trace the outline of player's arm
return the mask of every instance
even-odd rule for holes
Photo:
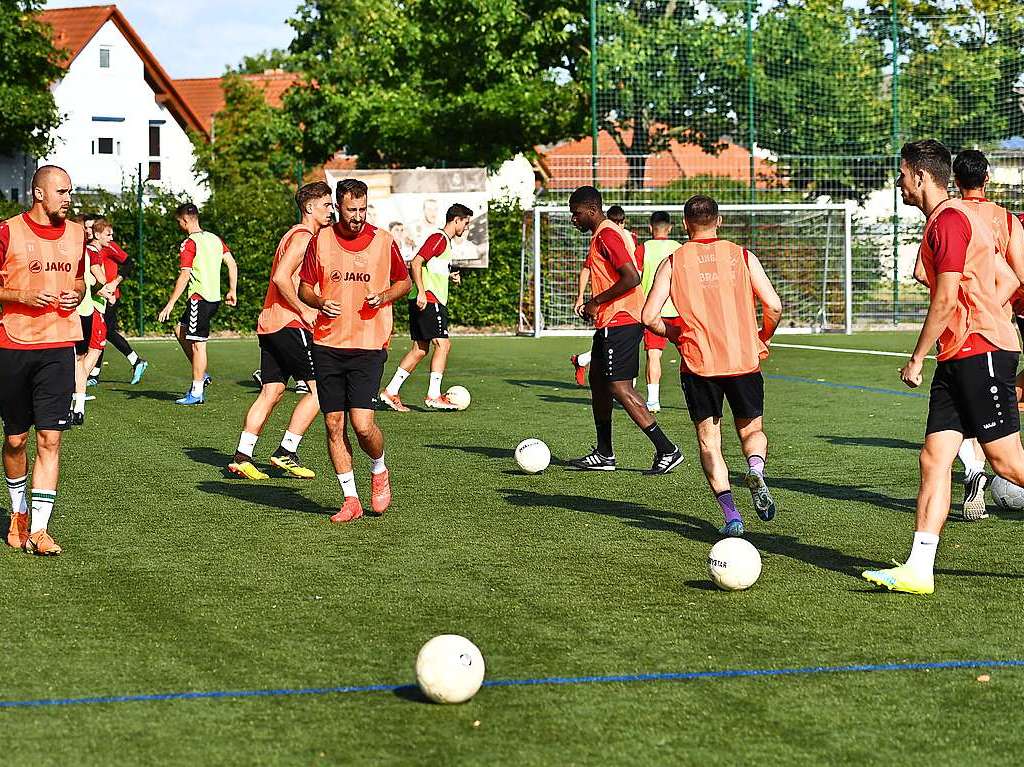
[[[160,322],[166,322],[174,310],[174,306],[185,290],[191,277],[192,271],[192,267],[181,267],[180,271],[170,296],[165,306],[161,311],[158,317]]]
[[[1010,235],[1006,253],[1006,261],[1020,283],[1024,285],[1024,225],[1015,215],[1009,215]]]
[[[599,306],[613,301],[637,287],[641,280],[640,275],[633,260],[629,260],[616,268],[619,278],[609,289],[591,298],[583,307],[583,312],[586,317],[594,319]]]
[[[936,284],[929,308],[917,343],[909,362],[900,370],[901,380],[911,388],[915,388],[922,383],[921,371],[925,357],[934,346],[949,322],[956,308],[962,273],[958,272],[941,272],[936,277]]]
[[[222,257],[223,263],[227,266],[228,274],[229,288],[225,296],[225,301],[228,305],[233,307],[237,305],[237,286],[238,274],[237,263],[231,252],[227,250],[225,245],[225,251]]]
[[[422,254],[418,253],[412,260],[409,266],[409,270],[411,274],[412,280],[417,289],[416,303],[418,308],[422,310],[426,307],[427,300],[422,277],[422,272],[425,261]]]
[[[996,259],[996,269],[995,284],[998,302],[1000,306],[1005,306],[1010,300],[1022,284],[1006,260],[997,256]]]
[[[391,283],[388,289],[376,294],[366,296],[366,303],[371,309],[393,303],[409,292],[412,284],[407,267],[396,244],[393,242],[391,247],[390,266],[390,272],[389,276]]]
[[[301,300],[295,287],[294,278],[301,266],[312,234],[300,231],[292,237],[288,243],[275,271],[272,277],[272,281],[287,305],[301,315],[306,311],[306,302]]]
[[[670,294],[672,272],[670,259],[666,259],[658,268],[642,311],[642,320],[646,327],[654,333],[667,338],[674,343],[679,339],[679,327],[673,324],[665,323],[661,313]]]
[[[105,270],[101,263],[94,263],[90,262],[90,272],[99,287],[97,289],[97,294],[109,301],[114,301],[114,290],[116,287],[116,283],[107,283]]]
[[[582,317],[582,309],[585,302],[585,293],[590,280],[590,268],[585,264],[580,271],[578,285],[578,292],[573,310],[576,315]]]
[[[767,344],[774,334],[782,315],[782,306],[780,297],[771,282],[758,258],[748,251],[747,256],[747,262],[750,275],[752,288],[755,296],[760,302],[762,306],[762,326],[758,334],[761,341]]]

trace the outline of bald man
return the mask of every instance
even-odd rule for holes
[[[76,310],[85,293],[84,273],[86,237],[83,225],[67,220],[72,184],[67,172],[55,166],[41,166],[32,179],[32,208],[0,224],[0,415],[4,426],[3,466],[12,505],[7,544],[38,556],[56,556],[63,552],[47,531],[56,496],[62,432],[71,426],[69,406],[75,387],[75,343],[82,339],[82,327]],[[29,430],[36,429],[36,455],[32,469],[31,518],[26,500]]]

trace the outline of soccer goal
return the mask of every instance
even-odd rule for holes
[[[757,255],[784,302],[781,330],[852,333],[852,206],[837,204],[732,204],[719,207],[724,221],[720,236],[738,243]],[[526,216],[522,254],[519,311],[519,333],[529,335],[583,335],[593,330],[573,313],[580,268],[585,258],[590,236],[579,232],[572,226],[567,206],[539,206]],[[648,219],[655,210],[668,212],[673,219],[672,237],[685,242],[685,231],[682,225],[682,205],[625,205],[626,223],[642,242],[649,238]]]

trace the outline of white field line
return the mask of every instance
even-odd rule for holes
[[[900,357],[906,359],[910,357],[910,353],[875,350],[854,349],[785,343],[773,342],[770,344],[770,348],[780,348],[822,351],[879,356]],[[934,355],[928,355],[925,359],[935,359]]]

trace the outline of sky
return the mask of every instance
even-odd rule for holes
[[[172,78],[212,77],[222,75],[227,67],[237,65],[245,55],[255,54],[266,49],[286,47],[293,37],[292,29],[285,23],[299,5],[299,0],[113,0],[118,7]],[[101,4],[104,0],[48,0],[46,8],[61,8]]]

